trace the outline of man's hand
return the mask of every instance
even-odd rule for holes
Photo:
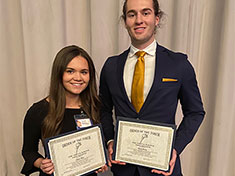
[[[169,164],[170,166],[170,171],[168,172],[161,171],[154,169],[151,170],[152,173],[163,174],[165,176],[170,176],[173,172],[173,171],[175,164],[177,156],[177,151],[174,149],[173,148],[172,158]]]
[[[114,160],[112,160],[113,148],[113,146],[114,142],[112,141],[108,143],[108,157],[109,159],[108,164],[111,168],[113,162],[115,164],[126,165],[126,163]]]

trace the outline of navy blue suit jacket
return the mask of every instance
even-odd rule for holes
[[[100,79],[100,97],[103,105],[101,112],[101,121],[106,141],[114,138],[114,129],[112,115],[113,107],[115,113],[115,117],[120,116],[131,118],[138,118],[144,120],[173,124],[175,124],[175,116],[178,100],[180,100],[182,111],[184,116],[176,132],[176,135],[174,147],[179,155],[181,153],[188,143],[190,143],[198,129],[203,119],[205,114],[198,87],[194,70],[187,58],[187,56],[181,53],[175,53],[157,44],[156,57],[155,74],[153,84],[139,113],[136,112],[128,97],[124,86],[123,75],[124,67],[129,51],[129,49],[125,51],[120,55],[111,57],[107,59],[102,69]],[[125,169],[123,166],[115,166],[111,169],[116,173],[120,173],[120,175],[132,175],[132,174],[137,166],[131,165],[127,165]],[[177,159],[173,175],[181,175],[181,171],[179,157]],[[143,167],[138,167],[140,173],[144,176],[152,175],[148,169]],[[178,81],[163,81],[163,78],[170,78]]]

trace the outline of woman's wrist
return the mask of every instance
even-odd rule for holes
[[[42,161],[44,158],[39,158],[34,162],[34,166],[40,169],[41,169]]]

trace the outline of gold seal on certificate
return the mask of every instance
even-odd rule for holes
[[[83,175],[90,172],[94,171],[98,169],[106,164],[106,155],[103,140],[103,136],[99,125],[93,126],[79,130],[64,134],[51,138],[45,140],[45,144],[46,152],[49,157],[52,161],[55,167],[54,176],[66,176]]]
[[[169,170],[169,164],[171,157],[171,153],[173,149],[173,145],[175,133],[176,126],[174,125],[165,124],[146,121],[131,119],[130,118],[118,117],[117,119],[116,134],[114,142],[114,160],[116,160],[124,162],[138,165],[160,170],[167,171]]]

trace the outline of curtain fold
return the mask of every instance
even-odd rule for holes
[[[235,140],[233,132],[234,132],[235,118],[235,96],[234,92],[235,88],[235,78],[234,74],[235,58],[235,37],[230,35],[235,32],[235,2],[231,0],[224,2],[225,9],[224,7],[223,21],[221,21],[221,44],[220,51],[221,51],[219,56],[220,60],[218,61],[219,69],[217,70],[218,74],[218,79],[216,89],[216,94],[213,125],[212,136],[211,148],[210,153],[210,165],[209,176],[218,175],[231,175],[235,174],[235,170],[234,166],[235,160],[233,156],[235,156]],[[225,163],[222,167],[218,167],[221,163]]]
[[[91,26],[91,53],[90,53],[94,61],[94,62],[98,76],[105,59],[107,59],[107,57],[118,53],[117,49],[118,25],[118,11],[119,13],[118,5],[118,1],[103,0],[99,1],[91,0],[90,3]]]

